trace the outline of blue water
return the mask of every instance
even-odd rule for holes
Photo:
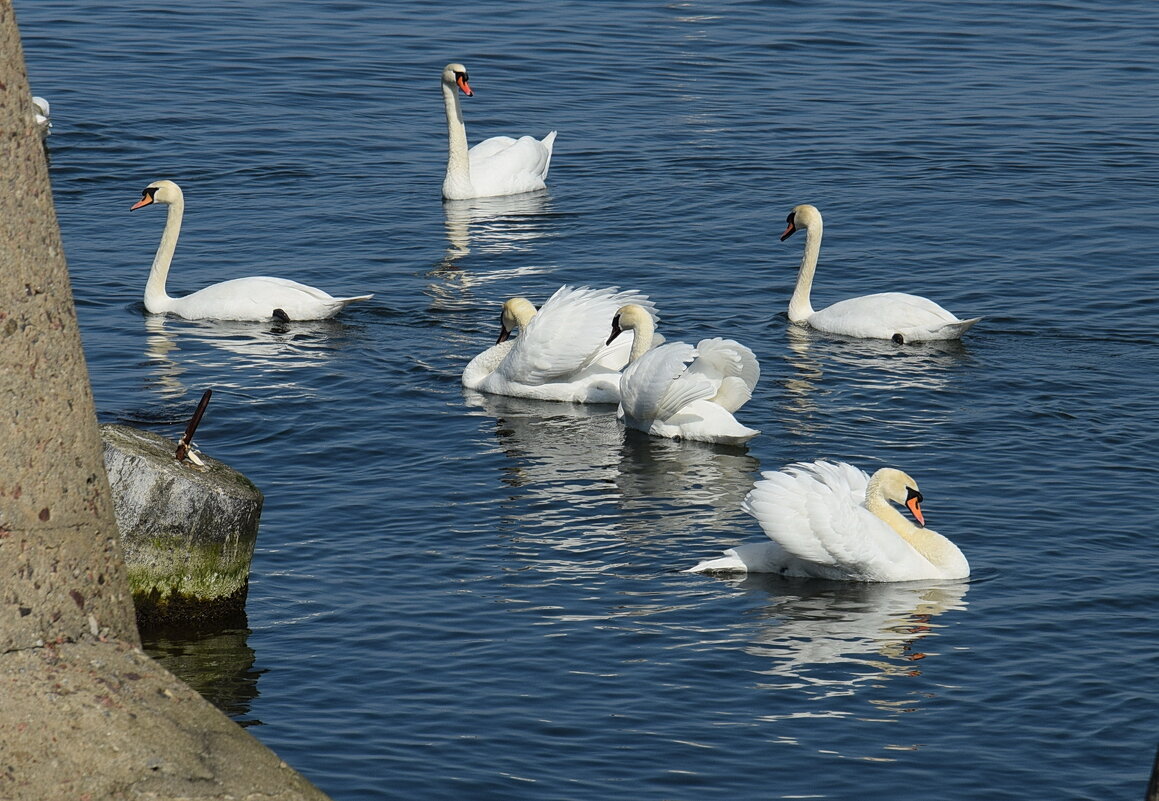
[[[1155,543],[1159,397],[1159,122],[1159,6],[1147,1],[586,3],[246,2],[76,4],[62,0],[17,0],[32,90],[53,102],[52,178],[99,414],[177,437],[205,388],[216,391],[198,438],[202,450],[246,472],[267,494],[244,630],[150,636],[149,649],[336,799],[1100,799],[1142,797],[1156,745],[1159,567]],[[739,419],[764,432],[742,450],[627,436],[610,409],[527,403],[464,393],[457,378],[468,359],[495,340],[500,302],[518,294],[540,302],[562,283],[639,288],[658,304],[669,339],[732,336],[757,352],[764,377]],[[922,482],[928,524],[960,544],[975,569],[969,583],[868,587],[754,578],[740,583],[679,572],[726,547],[763,536],[739,505],[758,472],[817,457],[901,467]],[[140,298],[164,214],[128,208],[159,177],[182,184],[188,209],[169,289],[176,295],[237,275],[274,274],[373,299],[326,323],[280,326],[191,322],[145,316]],[[827,221],[814,305],[883,289],[927,294],[961,316],[985,315],[962,343],[907,347],[808,335],[784,316],[803,241],[777,241],[790,208],[815,203]],[[464,102],[469,139],[560,131],[546,194],[444,206],[438,198],[446,152],[438,73],[452,59],[467,64],[476,96]]]

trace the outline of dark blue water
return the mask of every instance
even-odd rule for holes
[[[763,2],[582,4],[310,2],[117,3],[80,9],[63,0],[17,2],[33,90],[53,102],[52,179],[100,416],[177,436],[206,387],[216,391],[198,439],[202,450],[246,472],[267,494],[245,630],[151,637],[150,649],[336,799],[608,799],[801,798],[1100,799],[1141,797],[1156,746],[1159,570],[1155,541],[1159,402],[1159,122],[1159,7],[1149,2]],[[754,348],[764,377],[740,419],[764,432],[742,450],[627,436],[610,411],[467,395],[457,381],[466,360],[495,340],[500,302],[518,294],[542,301],[563,282],[642,289],[659,305],[668,338],[733,337]],[[820,457],[903,468],[921,482],[929,525],[959,543],[975,569],[968,584],[867,587],[755,578],[739,583],[679,572],[726,547],[763,536],[738,507],[757,472]],[[188,211],[169,286],[176,295],[234,276],[272,274],[374,299],[329,322],[278,327],[148,318],[140,297],[164,219],[158,209],[128,210],[146,184],[163,177],[184,186]],[[784,316],[803,242],[777,240],[792,205],[815,203],[827,220],[814,305],[883,289],[927,294],[961,316],[985,315],[963,343],[909,347],[828,339],[796,331]],[[439,200],[446,136],[437,76],[450,60],[467,63],[476,95],[464,104],[470,139],[560,131],[547,194],[444,206]]]

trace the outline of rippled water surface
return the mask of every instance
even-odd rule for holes
[[[1141,798],[1156,745],[1159,573],[1155,543],[1159,393],[1159,123],[1159,6],[1149,2],[912,2],[518,3],[240,2],[76,4],[62,0],[16,0],[33,90],[53,102],[52,179],[100,416],[177,436],[206,387],[216,391],[198,438],[201,449],[247,473],[267,495],[244,629],[151,637],[151,651],[336,799]],[[540,302],[562,283],[639,288],[658,304],[669,339],[733,336],[757,352],[764,376],[740,420],[763,430],[746,448],[715,448],[626,434],[608,407],[577,408],[464,393],[458,377],[467,360],[495,340],[500,302],[518,294]],[[958,542],[975,568],[969,583],[864,587],[764,578],[736,582],[679,572],[726,547],[763,536],[739,505],[758,472],[817,457],[904,468],[922,483],[929,525]],[[193,322],[146,316],[140,297],[165,215],[128,207],[159,177],[180,182],[188,205],[169,289],[177,295],[232,276],[273,274],[372,299],[330,322],[279,326]],[[815,203],[827,220],[814,304],[891,288],[930,296],[961,316],[985,315],[962,343],[905,347],[809,335],[785,318],[803,237],[777,241],[791,206]],[[437,77],[447,61],[467,63],[476,96],[464,102],[469,138],[560,131],[547,192],[518,198],[442,204],[446,133]]]

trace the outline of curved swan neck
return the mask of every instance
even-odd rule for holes
[[[632,321],[633,341],[629,356],[629,363],[634,362],[650,349],[655,331],[655,324],[650,314],[641,309],[642,313],[633,315]]]
[[[156,313],[166,311],[171,300],[166,291],[166,283],[179,235],[183,216],[183,197],[179,196],[168,204],[168,208],[165,226],[151,269],[145,290],[144,301],[147,312]]]
[[[806,237],[804,251],[794,292],[789,302],[788,315],[791,322],[804,322],[814,313],[810,298],[812,285],[820,251],[823,230],[822,221],[818,218],[810,222],[804,233]]]
[[[915,525],[887,500],[881,473],[877,473],[871,478],[866,490],[866,508],[886,523],[903,539],[931,564],[940,567],[947,565],[952,557],[948,550],[957,548],[940,534],[929,529]]]
[[[442,80],[441,84],[444,97],[448,130],[448,156],[446,181],[470,181],[470,174],[466,127],[463,120],[457,86]]]

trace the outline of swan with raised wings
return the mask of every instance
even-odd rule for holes
[[[494,394],[544,400],[590,403],[618,403],[620,396],[620,371],[628,362],[634,338],[612,344],[605,344],[606,334],[618,309],[625,304],[634,303],[655,311],[647,297],[635,291],[619,291],[617,287],[594,289],[564,285],[539,310],[526,298],[512,298],[504,303],[501,314],[501,329],[497,343],[472,359],[463,372],[462,383],[466,388]],[[517,327],[521,334],[512,340],[509,336]]]
[[[759,365],[751,349],[732,340],[719,338],[703,339],[694,347],[684,342],[673,342],[654,347],[655,322],[648,309],[629,303],[620,309],[614,320],[608,343],[614,342],[623,331],[632,331],[635,337],[629,356],[629,364],[620,378],[620,403],[618,414],[627,426],[656,436],[721,444],[743,444],[760,432],[738,422],[732,414],[750,399],[760,374]]]
[[[891,339],[899,344],[938,340],[958,339],[982,317],[962,320],[933,301],[921,296],[897,292],[880,293],[845,299],[815,312],[811,306],[810,295],[822,240],[823,225],[820,211],[812,205],[803,204],[794,207],[787,217],[787,226],[780,238],[782,242],[803,227],[806,231],[805,247],[795,289],[788,306],[788,315],[791,322],[803,324],[823,332],[861,338]]]
[[[871,475],[847,463],[819,461],[792,465],[778,472],[765,472],[746,497],[742,508],[756,519],[771,542],[746,543],[725,551],[723,557],[701,562],[687,572],[749,572],[863,582],[893,582],[936,579],[961,579],[970,575],[969,563],[955,543],[926,527],[920,505],[923,497],[915,480],[897,468],[881,468]],[[912,523],[892,504],[900,504],[909,510],[919,525]]]
[[[468,83],[468,72],[462,64],[452,63],[444,68],[441,81],[448,128],[448,161],[442,192],[444,199],[455,200],[518,194],[544,189],[557,131],[551,131],[541,141],[527,135],[516,139],[506,136],[498,136],[481,141],[468,150],[467,135],[459,99],[459,91],[469,97],[475,95]]]
[[[319,289],[287,279],[260,276],[238,278],[215,284],[180,298],[170,297],[166,291],[166,282],[181,228],[184,206],[183,193],[177,184],[167,179],[147,185],[140,200],[132,206],[131,211],[157,202],[168,206],[166,223],[145,289],[144,302],[147,311],[154,314],[171,313],[186,319],[212,319],[236,321],[314,320],[332,317],[350,303],[371,298],[370,294],[351,297],[336,298]]]

